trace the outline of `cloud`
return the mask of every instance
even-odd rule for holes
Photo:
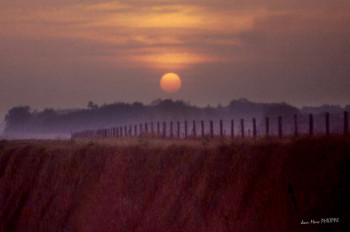
[[[280,89],[279,95],[282,100],[301,102],[306,99],[314,99],[313,102],[324,101],[328,97],[343,104],[350,96],[343,86],[350,86],[349,72],[350,36],[350,0],[288,0],[284,1],[274,0],[233,1],[225,0],[210,1],[194,0],[146,0],[104,1],[90,0],[86,1],[70,0],[16,0],[10,1],[0,0],[1,7],[0,12],[0,81],[26,76],[33,79],[53,76],[57,79],[67,77],[97,78],[99,73],[103,73],[96,82],[108,83],[113,77],[129,76],[131,80],[142,84],[136,84],[135,88],[129,86],[138,95],[137,88],[144,89],[150,79],[157,84],[157,80],[152,79],[152,75],[160,76],[164,72],[169,70],[176,71],[188,77],[184,82],[182,98],[192,98],[202,102],[209,101],[223,101],[219,98],[230,99],[236,97],[252,97],[270,100],[278,98],[276,89]],[[308,87],[302,83],[312,84],[321,83],[318,87]],[[147,72],[148,74],[143,81],[137,78]],[[38,83],[38,88],[45,88],[46,82]],[[150,93],[149,99],[159,97]],[[10,87],[14,82],[1,85]],[[118,81],[117,91],[122,89]],[[309,97],[311,89],[315,96]],[[200,99],[194,93],[203,95]],[[4,87],[0,87],[0,96]],[[264,91],[258,88],[264,85]],[[94,89],[92,82],[89,88]]]

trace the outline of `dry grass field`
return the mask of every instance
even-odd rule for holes
[[[58,141],[0,141],[0,231],[186,231],[345,231],[347,224],[350,220],[350,139],[342,137],[313,137],[315,138],[238,140],[234,142],[227,140],[191,140],[187,141],[142,139]],[[329,223],[301,225],[301,221],[319,220],[328,218],[339,218],[340,223]]]

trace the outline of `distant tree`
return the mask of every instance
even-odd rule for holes
[[[30,111],[30,107],[28,106],[18,106],[20,107],[15,107],[9,110],[9,111],[5,117],[6,126],[5,128],[5,132],[9,131],[10,130],[18,131],[19,130],[23,130],[28,124],[31,120],[33,116],[31,112]]]
[[[291,117],[294,115],[299,113],[299,112],[298,108],[295,107],[287,104],[285,103],[272,103],[267,109],[265,113],[265,116],[275,118],[279,116],[284,117]]]
[[[163,100],[159,98],[154,100],[150,103],[150,106],[155,106],[159,105],[162,101]]]
[[[134,107],[139,108],[143,107],[143,104],[139,102],[135,102],[131,105]]]
[[[350,105],[346,105],[344,109],[349,112],[350,112]]]
[[[44,120],[51,119],[57,116],[57,115],[56,111],[50,108],[49,109],[45,108],[47,109],[43,109],[45,110],[37,114],[37,117],[40,119]]]
[[[99,106],[92,101],[89,101],[88,104],[88,108],[92,110],[99,108],[97,107]]]
[[[336,105],[324,104],[321,106],[314,107],[316,106],[314,106],[302,107],[301,112],[307,114],[322,114],[327,112],[333,114],[341,113],[343,110],[343,109],[340,105]]]

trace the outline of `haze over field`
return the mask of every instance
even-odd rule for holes
[[[8,139],[41,138],[49,139],[56,138],[70,138],[71,134],[79,131],[109,129],[119,127],[132,127],[133,135],[138,134],[137,129],[141,133],[142,127],[147,128],[145,124],[154,125],[154,129],[162,124],[165,129],[168,136],[170,132],[170,123],[179,123],[180,129],[183,138],[184,125],[185,121],[192,125],[188,128],[191,132],[194,127],[200,127],[201,121],[206,125],[206,133],[209,134],[209,121],[212,120],[214,124],[214,134],[219,134],[219,121],[222,120],[223,124],[224,134],[229,135],[231,128],[231,120],[235,121],[234,129],[239,136],[241,126],[239,122],[242,118],[246,122],[244,127],[247,133],[253,128],[252,119],[255,118],[257,125],[257,133],[262,136],[266,130],[266,116],[271,120],[271,135],[277,135],[277,123],[278,117],[283,117],[283,130],[285,135],[293,135],[295,126],[294,115],[298,118],[297,122],[300,134],[307,133],[309,126],[309,113],[314,115],[315,132],[325,134],[325,120],[326,112],[330,114],[330,132],[338,135],[344,125],[344,111],[350,112],[350,104],[344,107],[337,105],[324,105],[316,107],[306,107],[298,108],[285,103],[263,103],[253,102],[246,99],[239,99],[233,100],[227,105],[219,105],[216,107],[199,107],[191,105],[183,101],[174,101],[170,99],[158,99],[149,104],[145,105],[139,102],[129,103],[118,102],[111,104],[98,105],[91,101],[83,108],[78,109],[56,110],[50,108],[46,108],[41,111],[34,110],[27,106],[22,106],[11,108],[6,116],[6,122],[3,133],[4,138]],[[164,126],[164,122],[169,124]]]
[[[20,105],[29,105],[34,109],[41,110],[46,107],[63,108],[79,107],[94,99],[99,104],[118,101],[129,102],[140,101],[148,103],[157,98],[185,99],[196,105],[227,104],[230,100],[242,97],[261,102],[278,102],[285,101],[294,105],[349,104],[350,68],[350,2],[346,0],[334,0],[240,1],[217,0],[213,1],[151,0],[126,1],[30,0],[0,0],[0,113],[1,119],[10,108]],[[183,85],[178,92],[169,94],[162,91],[159,86],[160,77],[166,72],[174,72],[180,75]]]

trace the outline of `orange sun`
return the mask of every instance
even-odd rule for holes
[[[179,76],[177,74],[173,73],[167,73],[163,75],[160,81],[160,86],[162,90],[166,92],[173,93],[179,90],[181,86],[181,80]]]

